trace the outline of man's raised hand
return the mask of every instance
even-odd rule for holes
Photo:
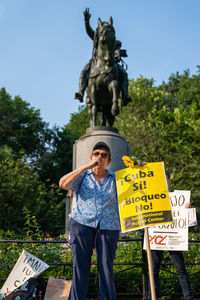
[[[89,20],[91,16],[91,14],[89,12],[89,8],[86,8],[83,13],[84,15],[85,21],[89,21]]]

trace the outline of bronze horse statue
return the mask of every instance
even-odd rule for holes
[[[93,57],[91,61],[90,70],[88,81],[87,88],[86,87],[87,97],[86,102],[90,119],[90,127],[97,126],[97,112],[100,116],[100,126],[108,126],[112,127],[115,119],[115,116],[119,114],[119,110],[118,99],[120,90],[119,77],[119,68],[116,62],[114,54],[116,47],[116,42],[115,31],[113,25],[112,17],[110,17],[108,22],[102,22],[99,17],[98,22],[98,26],[95,33],[96,35],[96,47],[93,51]]]

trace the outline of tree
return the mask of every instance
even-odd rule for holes
[[[14,97],[14,99],[8,94],[3,87],[0,91],[0,148],[6,145],[11,148],[17,157],[22,149],[29,158],[37,159],[45,150],[46,143],[50,142],[51,136],[51,132],[48,128],[48,124],[43,121],[40,116],[40,111],[30,107],[30,104],[23,100],[18,96]]]
[[[42,181],[45,182],[49,178],[51,183],[58,183],[58,179],[64,170],[67,171],[71,170],[72,160],[72,146],[75,139],[75,134],[64,128],[61,129],[57,127],[50,129],[47,123],[44,122],[40,116],[40,111],[30,107],[30,104],[18,97],[11,98],[11,97],[3,87],[0,91],[0,147],[7,146],[12,149],[14,155],[18,158],[22,156],[26,159],[28,164],[34,167],[40,176]]]
[[[67,129],[67,126],[60,129],[59,127],[54,127],[52,130],[52,140],[50,149],[44,154],[38,162],[39,167],[40,165],[39,174],[41,179],[44,183],[48,178],[48,182],[58,184],[59,178],[68,172],[72,170],[72,156],[73,144],[75,140],[75,135]]]
[[[199,104],[200,80],[200,74],[196,75],[190,76],[188,70],[181,75],[178,73],[170,77],[168,84],[164,83],[158,87],[154,86],[153,79],[145,79],[142,76],[136,80],[129,81],[129,91],[133,101],[127,107],[123,108],[123,112],[116,118],[115,127],[119,128],[119,133],[128,141],[131,146],[132,154],[145,161],[164,161],[167,170],[171,173],[172,181],[172,188],[179,189],[192,190],[192,204],[197,206],[198,200],[200,195],[199,190],[200,162],[200,148],[199,144],[200,138],[200,108]]]
[[[34,169],[27,165],[26,160],[22,158],[16,158],[11,149],[5,147],[0,150],[0,203],[0,227],[5,230],[14,230],[15,232],[19,232],[23,229],[24,220],[22,212],[24,208],[27,208],[38,221],[44,233],[48,233],[54,235],[64,231],[65,209],[65,199],[64,195],[56,185],[50,185],[47,189],[44,183],[41,182],[38,175],[34,170]],[[54,219],[54,222],[49,221]]]
[[[30,209],[31,213],[36,216],[44,232],[53,234],[58,233],[58,229],[63,232],[64,228],[65,210],[65,193],[60,190],[58,186],[58,181],[61,176],[71,170],[72,148],[72,135],[66,130],[57,128],[49,129],[48,124],[42,121],[39,110],[33,108],[19,97],[11,98],[4,88],[0,90],[0,172],[0,200],[1,204],[0,213],[0,220],[2,228],[18,230],[23,226],[23,221],[22,210],[24,206]],[[49,222],[50,219],[54,219],[55,223]]]

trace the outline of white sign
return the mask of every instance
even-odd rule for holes
[[[170,224],[165,224],[149,227],[149,234],[150,246],[151,250],[166,250],[177,251],[188,250],[188,208],[185,207],[186,203],[190,203],[190,191],[180,191],[176,190],[175,192],[171,192],[169,193],[172,210],[173,215],[174,223]],[[146,249],[146,245],[144,243],[144,249]]]
[[[197,208],[188,208],[188,226],[196,226],[197,224],[196,209]]]
[[[189,228],[191,226],[196,226],[197,224],[196,208],[191,208],[190,205],[190,191],[187,191],[176,190],[173,192],[178,192],[180,193],[185,192],[185,193],[187,192],[188,194],[188,195],[185,199],[185,201],[183,205],[186,205],[184,206],[189,208],[187,210],[188,214],[188,224]],[[189,198],[189,203],[188,201]]]
[[[27,252],[27,251],[23,250],[22,254],[21,254],[7,279],[2,288],[0,292],[8,294],[10,293],[14,290],[19,287],[26,282],[29,278],[34,277],[36,278],[38,276],[50,266],[48,265],[38,258]]]

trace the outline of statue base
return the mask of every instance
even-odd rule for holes
[[[111,162],[107,168],[108,170],[116,171],[125,168],[125,166],[122,160],[122,155],[126,155],[130,156],[130,146],[126,140],[122,136],[118,134],[118,130],[116,128],[110,127],[98,126],[94,126],[96,127],[91,127],[86,130],[86,134],[82,136],[77,140],[73,146],[73,170],[76,169],[89,162],[89,158],[91,153],[94,146],[97,142],[102,141],[106,143],[109,147],[111,151]]]
[[[118,129],[113,127],[101,126],[93,126],[95,127],[90,127],[86,129],[86,134],[89,134],[94,131],[102,130],[107,131],[111,131],[117,133],[118,133]]]

